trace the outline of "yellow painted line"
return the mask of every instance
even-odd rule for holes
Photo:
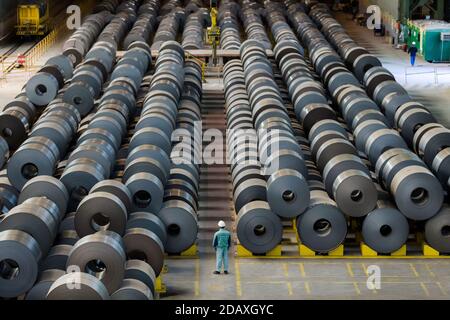
[[[422,288],[425,293],[426,296],[430,296],[430,295],[429,291],[424,282],[420,282],[420,284]]]
[[[418,259],[429,260],[437,259],[442,260],[449,260],[450,256],[425,256],[421,255],[401,256],[364,256],[355,255],[339,256],[324,256],[320,255],[312,256],[304,256],[295,255],[291,256],[254,256],[238,257],[239,259],[250,260],[276,260],[280,259],[285,260],[343,260],[347,259],[358,260],[410,260],[408,259],[414,260]]]
[[[361,265],[366,276],[368,276],[368,274],[366,266],[364,263],[361,263]]]
[[[238,259],[235,259],[235,266],[236,284],[236,292],[237,296],[241,296],[242,295],[241,282],[240,271]]]
[[[289,277],[288,267],[287,263],[283,263],[282,267],[283,267],[284,276],[287,278]]]
[[[305,282],[304,284],[306,292],[308,295],[311,295],[311,290],[310,286],[308,282]]]
[[[350,277],[354,277],[354,273],[352,268],[352,264],[351,263],[347,263],[346,265],[348,273],[350,276]]]
[[[443,287],[441,283],[440,282],[436,282],[437,285],[444,296],[447,296],[448,295],[446,291]]]
[[[353,285],[357,294],[357,295],[361,295],[361,291],[360,290],[357,282],[353,282]]]
[[[293,290],[291,282],[287,282],[288,295],[292,296],[293,294]]]
[[[435,277],[435,275],[433,271],[431,269],[428,263],[425,263],[425,266],[431,277]]]
[[[199,296],[200,294],[200,265],[199,260],[196,260],[195,269],[195,296]]]
[[[415,277],[419,277],[419,274],[416,269],[413,263],[410,263],[409,265],[412,271],[415,276]]]
[[[300,273],[303,278],[307,277],[306,276],[305,268],[303,263],[300,263],[299,266]]]
[[[249,281],[245,281],[245,284],[286,284],[286,281],[266,281],[262,279],[262,280]]]

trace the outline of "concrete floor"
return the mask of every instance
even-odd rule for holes
[[[449,299],[450,287],[450,260],[427,260],[423,259],[405,260],[370,259],[292,259],[230,258],[230,275],[213,275],[214,265],[214,257],[210,255],[201,255],[199,259],[171,259],[167,261],[168,273],[163,276],[168,289],[167,293],[161,295],[161,299],[262,299],[266,300],[289,299],[425,299]],[[373,265],[378,266],[381,272],[380,289],[376,290],[369,290],[367,286],[368,276],[365,271]]]

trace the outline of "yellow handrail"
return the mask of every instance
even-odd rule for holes
[[[202,76],[202,80],[204,83],[205,79],[206,62],[202,60],[197,57],[196,57],[189,52],[187,51],[185,51],[185,54],[187,58],[194,60],[201,64]]]
[[[34,66],[37,62],[52,45],[54,45],[57,40],[68,31],[64,22],[65,21],[60,21],[59,23],[55,23],[55,28],[44,38],[25,55],[26,61],[25,65],[26,69]],[[81,12],[84,13],[91,9],[92,1],[81,1],[81,0],[77,2],[81,9]],[[64,17],[64,15],[61,16]]]

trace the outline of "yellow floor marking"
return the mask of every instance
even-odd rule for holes
[[[267,281],[263,279],[259,280],[249,281],[245,281],[245,284],[284,284],[287,282],[285,281],[275,281],[277,280],[271,281]]]
[[[416,269],[413,263],[410,263],[409,265],[411,269],[415,276],[415,277],[419,277],[419,274]]]
[[[287,263],[283,263],[282,267],[283,267],[284,276],[287,278],[289,277],[288,268],[288,267]]]
[[[441,283],[440,282],[436,282],[437,285],[444,296],[447,296],[448,295],[446,291],[443,287]]]
[[[431,269],[428,263],[425,263],[425,266],[431,277],[435,277],[435,275],[433,271]]]
[[[422,288],[425,293],[425,295],[429,297],[430,295],[429,291],[424,282],[421,282],[420,284]]]
[[[300,272],[302,277],[305,278],[306,276],[305,268],[303,263],[300,263],[299,266]]]
[[[353,282],[353,285],[357,294],[357,295],[361,295],[361,291],[360,290],[357,282]]]
[[[288,295],[291,295],[289,296],[293,295],[293,291],[292,284],[289,282],[287,282]]]
[[[351,263],[347,263],[346,265],[348,273],[350,276],[350,277],[354,277],[354,273],[352,269],[352,265]]]
[[[305,289],[308,295],[311,295],[311,291],[310,286],[308,282],[306,282],[304,283]]]
[[[363,270],[366,276],[368,276],[367,268],[366,267],[364,263],[361,263]]]
[[[235,259],[235,265],[236,283],[236,292],[237,296],[241,296],[242,294],[241,284],[240,271],[238,259]]]
[[[200,264],[199,260],[196,260],[195,271],[195,296],[199,296],[200,292]]]

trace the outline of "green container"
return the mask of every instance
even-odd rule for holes
[[[407,43],[410,47],[414,41],[420,53],[427,62],[450,62],[450,24],[443,21],[431,20],[417,20],[409,22],[408,27],[410,32],[407,38]]]

